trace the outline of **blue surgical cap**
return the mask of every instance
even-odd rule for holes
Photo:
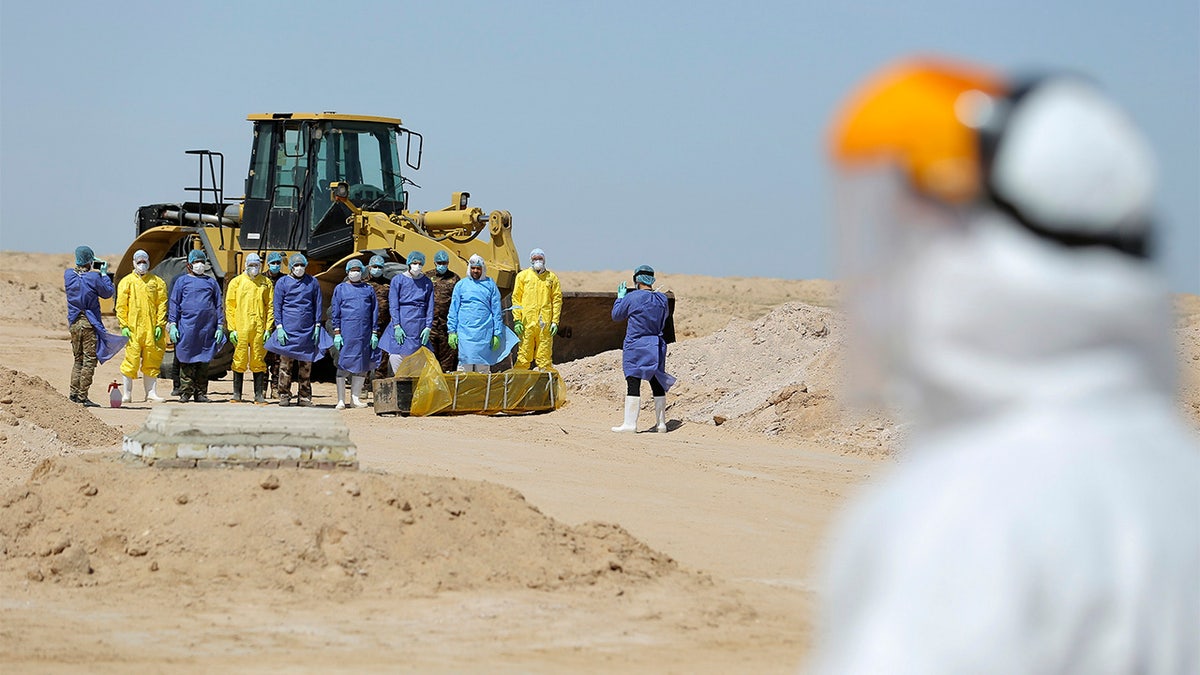
[[[149,261],[149,257],[147,252],[143,250],[139,249],[134,254],[132,259],[135,263],[140,260]]]
[[[206,253],[202,250],[194,249],[189,252],[188,257],[188,263],[190,264],[199,261],[207,261]]]
[[[380,255],[375,255],[370,258],[369,263],[370,266],[377,266],[382,267],[387,263],[384,257]]]
[[[444,264],[449,262],[449,256],[447,252],[443,250],[440,250],[435,253],[434,258],[435,264]]]
[[[77,266],[84,266],[91,265],[95,259],[93,250],[87,246],[80,246],[75,249],[75,262]]]
[[[408,264],[419,263],[423,265],[427,262],[424,254],[422,252],[414,250],[409,255],[406,260]]]
[[[636,283],[640,283],[648,285],[653,285],[655,281],[654,271],[653,268],[647,265],[642,265],[634,270],[634,280]]]
[[[282,263],[284,259],[284,255],[280,252],[272,252],[268,254],[267,259],[268,264],[275,263]]]
[[[348,272],[353,269],[363,270],[364,266],[360,259],[353,259],[347,262],[345,269]]]
[[[545,254],[543,250],[539,248],[536,248],[531,251],[530,256],[531,260],[536,257],[541,257],[544,261],[545,257]]]
[[[293,267],[297,265],[307,266],[307,259],[303,254],[299,253],[295,253],[290,257],[289,261],[289,265]]]

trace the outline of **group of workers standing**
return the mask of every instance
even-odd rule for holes
[[[319,281],[307,272],[307,257],[297,252],[285,261],[283,253],[268,253],[265,266],[256,252],[245,256],[243,271],[230,281],[224,293],[211,275],[204,250],[189,251],[185,272],[168,285],[150,270],[149,254],[140,249],[133,255],[134,269],[116,286],[116,307],[121,336],[107,334],[100,319],[99,299],[114,296],[106,263],[96,263],[90,248],[76,250],[76,266],[65,273],[75,365],[71,382],[71,400],[86,405],[94,368],[124,346],[122,401],[132,402],[133,380],[141,373],[148,402],[164,402],[155,387],[169,338],[174,347],[178,378],[175,392],[181,402],[208,402],[209,364],[228,341],[233,345],[232,372],[233,402],[245,402],[246,373],[251,375],[254,404],[278,397],[280,406],[312,406],[311,368],[329,349],[337,367],[337,409],[346,408],[345,389],[349,381],[352,407],[367,407],[360,397],[368,376],[385,377],[395,372],[402,360],[424,346],[432,352],[444,371],[488,372],[517,348],[514,368],[552,370],[553,341],[561,320],[562,290],[558,276],[547,268],[545,251],[537,247],[530,253],[530,266],[518,273],[512,295],[513,331],[505,325],[499,290],[480,255],[471,255],[465,279],[449,269],[449,254],[437,251],[432,272],[425,272],[426,255],[414,250],[406,259],[407,269],[386,279],[384,257],[375,254],[365,267],[358,258],[345,264],[346,279],[335,287],[329,309],[328,331],[323,324],[324,300]],[[612,431],[635,431],[640,379],[651,381],[659,431],[665,431],[665,392],[675,380],[664,372],[665,344],[662,335],[669,309],[665,294],[653,292],[653,270],[643,265],[634,274],[635,289],[628,291],[622,281],[612,319],[629,321],[623,354],[627,388],[624,423]]]

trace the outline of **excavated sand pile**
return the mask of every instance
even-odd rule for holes
[[[771,435],[785,434],[851,452],[877,453],[891,451],[897,439],[896,425],[882,417],[857,415],[841,407],[835,395],[841,383],[839,362],[845,349],[845,324],[840,314],[829,308],[793,302],[781,305],[757,320],[732,319],[725,327],[708,336],[675,343],[668,348],[667,370],[679,380],[668,396],[668,418],[695,423],[725,425],[751,433]],[[624,394],[620,351],[612,351],[563,365],[560,370],[568,386],[578,395],[619,400]],[[650,410],[648,385],[643,385],[644,408]]]

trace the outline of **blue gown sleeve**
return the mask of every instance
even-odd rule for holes
[[[433,285],[431,280],[426,287],[425,298],[425,304],[426,310],[424,320],[424,327],[431,330],[434,316],[434,308]]]
[[[502,316],[501,311],[500,295],[497,287],[493,283],[490,290],[490,301],[493,332],[493,336],[498,337],[502,335],[505,327]]]
[[[447,333],[457,333],[458,314],[461,303],[461,295],[459,283],[453,287],[451,300],[447,316]]]
[[[342,313],[341,304],[343,297],[343,284],[339,284],[334,290],[331,302],[331,328],[334,330],[340,330],[342,321]]]

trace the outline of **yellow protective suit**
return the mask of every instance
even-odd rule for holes
[[[524,325],[515,365],[515,369],[529,369],[533,361],[542,369],[552,368],[552,357],[553,337],[551,333],[551,324],[558,324],[561,317],[562,301],[562,291],[558,277],[548,269],[538,273],[531,268],[525,268],[518,273],[512,295],[514,310],[514,321],[519,321]]]
[[[273,302],[273,284],[267,275],[261,274],[252,278],[244,273],[235,277],[230,283],[226,292],[225,309],[225,326],[227,331],[237,332],[238,341],[234,349],[232,368],[234,372],[266,372],[264,333],[274,325]]]
[[[166,346],[167,300],[167,290],[165,282],[152,272],[140,277],[136,272],[132,272],[121,279],[117,287],[116,313],[121,328],[127,328],[132,332],[125,348],[125,355],[119,371],[128,378],[137,378],[139,370],[146,376],[158,377]],[[162,328],[159,340],[155,341],[154,330],[156,326]]]

